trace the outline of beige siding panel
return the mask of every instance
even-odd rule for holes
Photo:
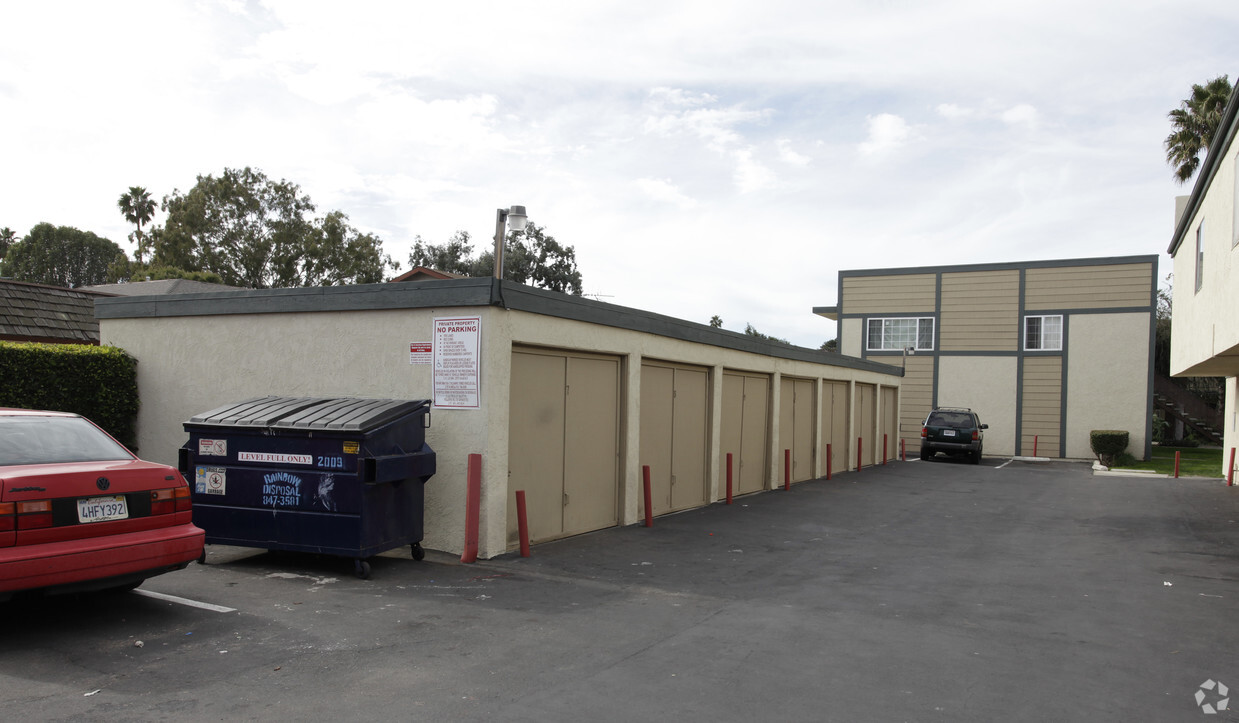
[[[936,274],[911,274],[907,275],[848,277],[843,278],[843,297],[840,304],[840,312],[848,314],[901,314],[909,312],[934,312],[936,289]]]
[[[1037,456],[1048,457],[1061,457],[1060,440],[1062,400],[1061,395],[1062,371],[1062,358],[1057,356],[1029,357],[1024,360],[1020,454],[1032,455],[1036,435]]]
[[[901,387],[900,437],[905,441],[907,454],[910,458],[919,454],[921,425],[932,408],[935,356],[912,356],[906,358],[905,374]]]
[[[1151,302],[1152,264],[1133,264],[1027,269],[1025,279],[1025,311],[1087,308],[1110,308],[1148,306]]]
[[[1016,351],[1019,339],[1019,270],[999,271],[943,273],[942,286],[939,337],[942,351]]]

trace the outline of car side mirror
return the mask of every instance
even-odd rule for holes
[[[984,423],[980,425],[980,429],[984,430],[987,429],[988,429],[988,424],[984,424]]]

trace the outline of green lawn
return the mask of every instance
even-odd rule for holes
[[[1121,468],[1150,470],[1169,475],[1174,474],[1175,453],[1180,452],[1180,476],[1220,477],[1223,462],[1221,449],[1201,448],[1182,448],[1153,446],[1151,461],[1136,461],[1122,466]]]

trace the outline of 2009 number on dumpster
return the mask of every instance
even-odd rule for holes
[[[344,457],[317,456],[317,465],[319,468],[332,469],[344,469]]]

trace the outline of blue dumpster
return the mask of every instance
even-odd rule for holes
[[[424,484],[436,471],[436,455],[424,442],[429,419],[430,400],[282,397],[252,398],[200,414],[183,423],[190,440],[180,449],[180,470],[191,481],[195,523],[206,531],[206,543],[328,554],[353,558],[357,576],[365,578],[370,574],[369,556],[408,544],[415,559],[423,559]]]

